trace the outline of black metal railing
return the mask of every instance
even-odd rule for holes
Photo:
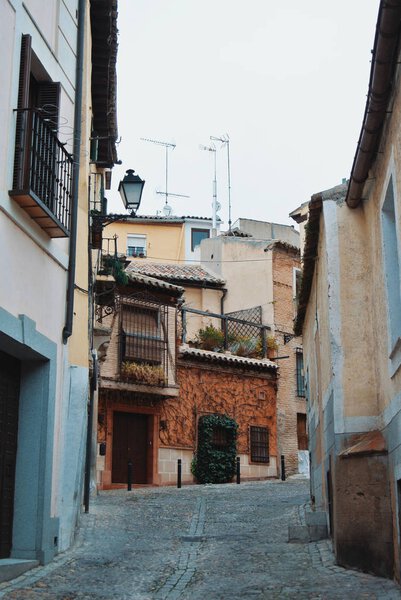
[[[269,356],[276,347],[275,339],[271,332],[271,327],[263,324],[249,321],[231,316],[194,309],[184,306],[181,310],[182,324],[182,330],[181,334],[183,343],[187,342],[202,349],[218,351],[228,351],[240,356],[255,358],[263,358]],[[199,330],[194,339],[188,339],[187,326],[187,320],[188,314],[201,316],[210,323],[203,328]]]
[[[53,122],[40,111],[33,109],[17,109],[17,128],[14,171],[13,192],[22,191],[32,194],[51,212],[67,231],[69,230],[72,192],[73,158],[65,149],[63,144],[59,141]]]

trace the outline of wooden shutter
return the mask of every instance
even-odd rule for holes
[[[26,145],[28,130],[28,114],[19,112],[17,115],[16,126],[15,157],[13,179],[13,190],[23,190],[26,176],[25,162]],[[29,34],[22,35],[19,79],[17,109],[25,109],[29,107],[29,99],[30,77],[32,56],[31,37]]]
[[[44,118],[49,120],[54,128],[58,127],[59,106],[60,100],[60,90],[61,86],[59,82],[56,83],[52,82],[39,82],[37,90],[37,104],[36,108],[42,109]]]

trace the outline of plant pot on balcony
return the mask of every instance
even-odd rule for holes
[[[129,383],[135,383],[147,385],[162,386],[166,384],[165,374],[163,368],[158,365],[152,365],[144,363],[127,362],[122,362],[120,374],[122,380]]]

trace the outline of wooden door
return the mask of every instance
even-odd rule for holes
[[[12,532],[14,497],[16,456],[17,450],[18,416],[20,375],[20,362],[7,354],[0,352],[0,558],[6,558],[10,555],[12,540]]]
[[[130,459],[133,465],[132,478],[133,483],[148,483],[147,461],[148,463],[148,424],[149,416],[141,414],[120,412],[113,412],[113,419],[112,469],[112,483],[127,483],[128,463]]]

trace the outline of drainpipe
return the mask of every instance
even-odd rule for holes
[[[82,131],[81,123],[82,115],[83,64],[84,60],[85,24],[86,0],[78,0],[78,7],[77,55],[76,68],[76,82],[74,116],[74,136],[73,151],[74,163],[72,189],[71,220],[70,229],[69,260],[67,283],[66,318],[65,325],[63,331],[63,343],[66,344],[68,339],[72,334],[74,302],[75,272],[76,266],[77,229],[80,163],[80,155]]]
[[[227,294],[227,288],[222,288],[221,292],[222,291],[223,292],[220,301],[221,305],[220,307],[220,311],[223,316],[224,314],[224,301]]]

